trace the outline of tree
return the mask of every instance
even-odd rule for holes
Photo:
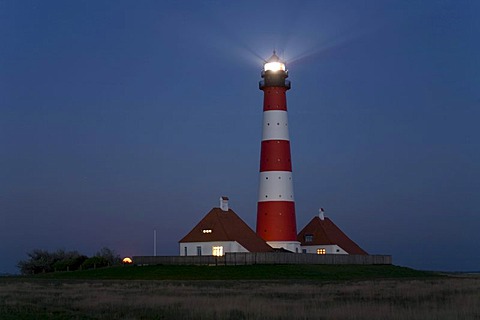
[[[105,258],[101,257],[95,256],[87,259],[82,263],[81,267],[83,270],[100,268],[109,266],[109,263]]]
[[[82,269],[92,269],[116,265],[120,263],[121,259],[119,255],[113,250],[106,247],[104,247],[97,252],[93,257],[89,258],[82,263]]]
[[[73,271],[78,270],[84,261],[88,259],[88,257],[79,253],[76,251],[72,251],[70,252],[65,252],[62,256],[58,256],[59,259],[53,264],[54,270],[55,271]]]
[[[30,259],[19,261],[17,266],[22,274],[33,274],[49,272],[53,271],[53,267],[54,259],[52,254],[45,250],[38,249],[34,249],[34,250],[26,254]]]
[[[113,250],[106,247],[104,247],[98,251],[95,256],[95,257],[99,257],[102,258],[106,260],[109,266],[120,264],[121,260],[120,256]]]
[[[115,253],[115,251],[105,247],[97,252],[95,256],[90,258],[76,251],[66,251],[62,249],[53,252],[49,252],[45,250],[35,249],[28,253],[27,252],[28,259],[24,260],[18,262],[17,266],[22,274],[34,274],[58,271],[73,271],[82,268],[86,269],[99,267],[112,266],[120,263],[121,260],[119,255]]]
[[[56,271],[66,271],[70,270],[72,271],[78,269],[83,262],[87,257],[81,254],[77,251],[66,251],[62,249],[52,252],[45,250],[35,249],[28,253],[27,252],[28,259],[20,261],[17,265],[22,274],[34,274],[51,272]]]

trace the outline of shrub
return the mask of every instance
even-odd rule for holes
[[[108,260],[103,257],[95,256],[90,258],[89,258],[84,261],[81,266],[82,270],[90,269],[94,269],[108,266],[110,265]]]
[[[120,264],[121,263],[121,259],[119,255],[113,250],[106,247],[104,247],[98,251],[95,255],[95,257],[99,257],[105,259],[108,263],[107,265],[111,266]]]
[[[57,271],[72,271],[80,269],[88,269],[115,265],[121,262],[120,256],[116,254],[114,250],[104,247],[96,253],[94,257],[89,258],[86,256],[81,254],[77,251],[66,251],[62,249],[52,252],[47,251],[47,250],[35,249],[27,253],[28,259],[19,261],[17,266],[22,274],[32,274],[45,273]]]
[[[54,255],[45,250],[35,249],[27,254],[28,258],[29,259],[20,261],[17,266],[22,274],[33,274],[49,272],[53,272],[53,265],[55,261]]]
[[[55,262],[53,266],[55,271],[73,271],[78,270],[81,266],[88,258],[87,256],[78,254],[77,256],[74,256],[60,260],[56,262]]]

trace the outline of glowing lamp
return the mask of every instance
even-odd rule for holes
[[[286,69],[285,65],[276,54],[274,50],[274,52],[273,55],[268,59],[264,65],[264,71],[274,71],[272,72],[281,71],[285,71]]]
[[[126,257],[121,261],[125,264],[132,264],[133,262],[131,258],[130,257]]]
[[[286,71],[285,64],[284,64],[280,62],[269,62],[264,65],[264,71]]]

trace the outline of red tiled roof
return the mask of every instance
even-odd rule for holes
[[[189,242],[202,242],[225,241],[236,241],[246,249],[251,252],[269,252],[274,250],[250,228],[233,210],[223,211],[219,208],[213,208],[188,234],[179,241],[180,243]],[[211,230],[211,233],[204,233],[203,230]]]
[[[337,245],[347,252],[349,254],[367,255],[368,253],[361,248],[333,223],[327,216],[323,221],[317,216],[312,219],[302,230],[298,235],[297,239],[301,244],[302,246],[317,245]],[[312,242],[305,242],[305,235],[312,235],[313,237]]]

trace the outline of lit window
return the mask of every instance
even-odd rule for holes
[[[313,235],[311,234],[306,234],[304,239],[305,239],[306,244],[308,242],[313,242]]]
[[[205,234],[206,233],[212,233],[212,230],[210,229],[204,229],[201,231]]]
[[[213,246],[212,249],[212,255],[215,256],[223,256],[223,246]]]
[[[326,249],[322,248],[318,248],[320,249],[317,249],[317,254],[322,254],[322,255],[326,254]]]

